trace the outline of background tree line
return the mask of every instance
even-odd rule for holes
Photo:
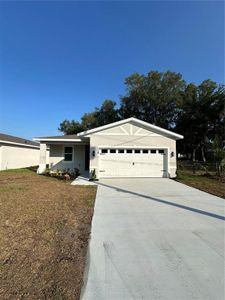
[[[120,97],[120,102],[119,106],[114,100],[106,99],[99,108],[98,106],[93,112],[83,114],[80,122],[73,120],[69,121],[65,120],[61,123],[58,129],[65,134],[75,134],[82,131],[130,117],[134,117],[153,124],[176,132],[184,135],[184,140],[178,142],[178,152],[182,154],[188,159],[195,161],[196,159],[204,161],[211,158],[212,153],[217,153],[217,158],[221,161],[224,157],[225,111],[225,86],[208,79],[203,81],[200,85],[185,82],[181,74],[169,71],[165,72],[152,71],[145,75],[135,73],[125,79],[126,91],[125,95]]]

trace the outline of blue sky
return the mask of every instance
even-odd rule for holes
[[[125,93],[124,79],[134,72],[145,73],[151,70],[164,71],[168,70],[180,72],[186,81],[198,83],[208,78],[224,84],[224,3],[215,1],[175,2],[166,1],[132,2],[125,1],[117,2],[69,2],[52,1],[46,2],[38,1],[10,2],[0,2],[0,132],[30,138],[35,136],[54,135],[60,134],[57,130],[59,123],[65,119],[80,119],[84,112],[90,112],[106,98],[119,102],[119,96]]]

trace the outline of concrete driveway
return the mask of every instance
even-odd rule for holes
[[[106,179],[99,182],[92,227],[92,234],[90,245],[84,285],[81,298],[94,300],[122,299],[166,299],[177,300],[192,299],[224,300],[224,272],[225,268],[224,259],[224,240],[225,226],[224,209],[225,200],[200,191],[169,179]]]

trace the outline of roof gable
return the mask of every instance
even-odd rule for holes
[[[142,136],[146,135],[151,136],[161,135],[174,139],[181,139],[184,137],[183,136],[157,126],[151,124],[147,122],[134,118],[129,118],[124,120],[112,123],[89,130],[79,133],[78,132],[78,136],[89,136],[93,134],[104,134],[111,135],[109,134],[116,135],[138,135]]]

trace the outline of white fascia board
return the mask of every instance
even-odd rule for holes
[[[61,142],[61,141],[64,142],[84,142],[80,139],[61,139],[45,138],[35,138],[32,140],[37,141],[43,142],[46,141]]]
[[[13,142],[8,141],[0,140],[0,144],[1,143],[12,145],[16,145],[26,147],[33,148],[37,148],[38,149],[41,147],[39,146],[38,146],[26,144]]]
[[[89,130],[82,132],[78,133],[77,136],[87,136],[87,135],[113,127],[118,126],[131,121],[135,122],[151,129],[154,129],[158,131],[168,135],[175,138],[176,139],[181,139],[185,138],[181,135],[177,134],[173,132],[162,128],[151,124],[147,122],[131,117],[131,118],[126,119],[116,122],[112,123],[102,126]]]
[[[176,137],[178,139],[182,139],[185,137],[182,135],[178,134],[166,129],[156,126],[144,121],[140,120],[134,118],[135,121],[143,125],[152,129],[154,129],[158,131],[166,134],[172,136]]]

